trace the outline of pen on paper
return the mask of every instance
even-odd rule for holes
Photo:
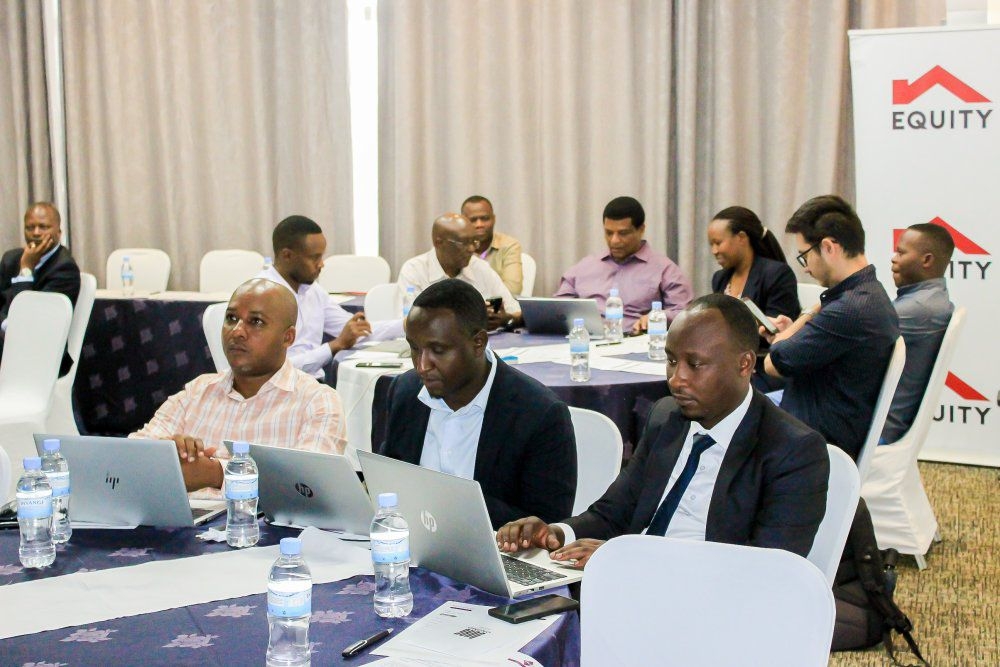
[[[381,631],[367,638],[361,640],[349,646],[342,651],[342,657],[353,657],[392,634],[393,630],[390,628]]]

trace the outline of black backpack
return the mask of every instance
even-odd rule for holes
[[[831,650],[837,651],[867,648],[882,642],[894,664],[901,665],[894,652],[892,641],[892,631],[901,633],[920,665],[929,667],[911,634],[913,627],[910,620],[893,601],[896,579],[895,564],[898,553],[893,549],[879,552],[870,515],[864,500],[860,500],[833,586],[836,605],[836,620]]]

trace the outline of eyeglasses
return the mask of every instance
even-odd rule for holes
[[[800,253],[796,256],[796,260],[801,267],[805,268],[807,265],[807,261],[806,257],[808,253],[820,246],[821,242],[817,242],[805,250]]]
[[[465,240],[449,238],[444,241],[446,241],[456,247],[464,249],[466,248],[470,248],[474,251],[478,246],[478,242],[475,240]]]

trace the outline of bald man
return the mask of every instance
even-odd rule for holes
[[[449,278],[459,279],[475,287],[486,300],[501,298],[501,305],[496,309],[488,308],[490,328],[516,325],[520,320],[520,308],[516,300],[497,273],[483,260],[474,254],[478,246],[479,232],[465,216],[457,213],[446,213],[435,220],[432,226],[432,249],[426,253],[407,260],[400,270],[398,282],[402,289],[413,285],[418,293],[431,284]]]
[[[265,279],[253,279],[238,287],[229,301],[221,333],[224,351],[231,368],[224,373],[205,374],[188,383],[183,390],[167,399],[148,424],[129,436],[135,438],[172,439],[177,445],[183,475],[189,491],[210,487],[221,488],[224,476],[221,460],[230,457],[223,444],[223,439],[236,440],[329,453],[344,453],[345,429],[340,399],[335,390],[294,367],[285,353],[295,340],[297,308],[294,296],[286,287]]]

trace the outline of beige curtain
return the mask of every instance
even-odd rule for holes
[[[45,83],[41,0],[20,0],[0,2],[0,123],[0,251],[23,244],[22,219],[28,204],[34,201],[52,199],[53,193],[49,140],[47,97]]]
[[[430,249],[430,224],[439,213],[458,209],[465,196],[480,194],[493,200],[498,230],[514,235],[539,263],[535,294],[551,294],[563,270],[585,254],[604,247],[600,213],[609,199],[625,193],[637,197],[647,209],[647,237],[659,249],[666,250],[667,164],[665,152],[670,128],[669,97],[671,8],[668,2],[613,0],[547,0],[543,2],[483,0],[387,0],[379,4],[380,114],[380,250],[396,271],[407,258]]]
[[[173,260],[171,288],[197,289],[199,260],[206,250],[241,247],[270,255],[270,232],[279,219],[295,212],[310,216],[324,228],[330,242],[329,253],[351,251],[353,244],[349,103],[347,96],[346,13],[345,2],[250,0],[98,0],[61,3],[64,45],[69,197],[73,218],[74,256],[103,283],[106,256],[117,247],[152,246],[165,250]]]

